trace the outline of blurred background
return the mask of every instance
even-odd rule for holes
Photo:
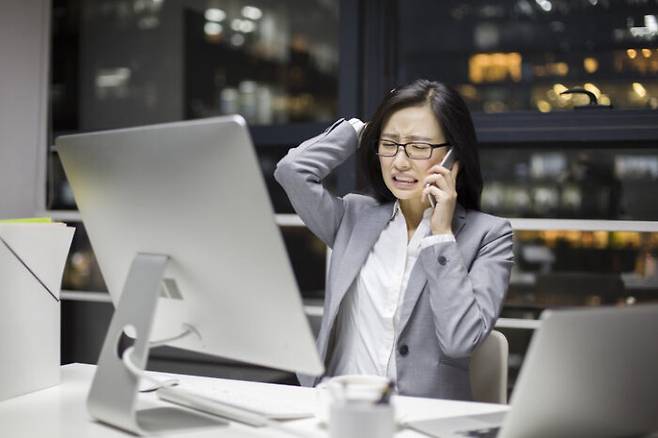
[[[302,224],[272,176],[276,162],[291,148],[320,131],[339,117],[368,119],[384,94],[393,87],[421,77],[448,83],[460,91],[472,111],[478,135],[485,186],[481,204],[484,211],[513,219],[516,263],[499,327],[511,341],[510,392],[538,317],[544,309],[571,306],[627,305],[658,300],[658,2],[654,0],[270,0],[51,0],[50,11],[49,139],[42,149],[47,158],[43,210],[78,227],[64,279],[63,361],[95,362],[112,309],[102,277],[57,156],[51,146],[56,135],[238,113],[248,121],[284,239],[310,315],[316,323],[321,311],[327,250]],[[293,382],[291,375],[168,349],[151,358],[151,368],[261,380]],[[339,195],[359,188],[363,181],[353,160],[344,164],[328,183]],[[596,103],[584,94],[559,94],[577,87],[594,95]]]

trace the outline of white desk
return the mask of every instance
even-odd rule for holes
[[[60,385],[55,387],[0,402],[0,437],[15,438],[27,437],[61,438],[92,437],[96,438],[127,437],[132,435],[93,421],[87,413],[85,402],[95,368],[93,365],[71,364],[62,367],[62,380]],[[420,419],[492,412],[509,409],[505,405],[460,402],[410,397],[396,397],[394,401],[396,408],[405,420]],[[178,376],[183,384],[187,381],[199,381],[232,389],[253,392],[263,396],[316,405],[315,389],[291,386],[189,376]],[[192,438],[211,437],[215,438],[230,437],[273,437],[290,438],[292,435],[264,428],[258,429],[235,423],[229,425],[191,433],[166,434],[170,436]],[[301,431],[307,431],[309,438],[315,437],[320,438],[329,436],[327,431],[319,426],[316,419],[307,419],[286,423]],[[147,406],[163,404],[152,394],[142,394],[140,399]],[[408,430],[397,433],[396,437],[420,437],[424,436]]]

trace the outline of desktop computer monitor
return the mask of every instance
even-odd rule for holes
[[[134,294],[132,304],[123,304],[131,317],[116,323],[125,324],[140,318],[139,298],[147,268],[140,275],[140,258],[159,256],[166,258],[162,274],[156,274],[155,280],[162,284],[149,335],[151,341],[177,337],[185,327],[191,327],[195,335],[169,341],[167,345],[265,366],[319,376],[323,369],[281,235],[244,119],[239,116],[220,117],[58,137],[56,146],[105,281],[118,313],[121,308],[122,292]]]

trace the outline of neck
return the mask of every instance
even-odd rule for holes
[[[399,200],[400,208],[404,216],[407,226],[407,230],[415,230],[421,222],[424,211],[428,206],[416,199],[409,199],[407,200]]]

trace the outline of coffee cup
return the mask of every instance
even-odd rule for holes
[[[387,378],[375,375],[343,375],[326,379],[316,387],[317,401],[317,405],[316,416],[321,424],[328,425],[331,406],[335,403],[354,402],[363,402],[369,404],[374,404],[380,399],[387,389],[389,382]]]

